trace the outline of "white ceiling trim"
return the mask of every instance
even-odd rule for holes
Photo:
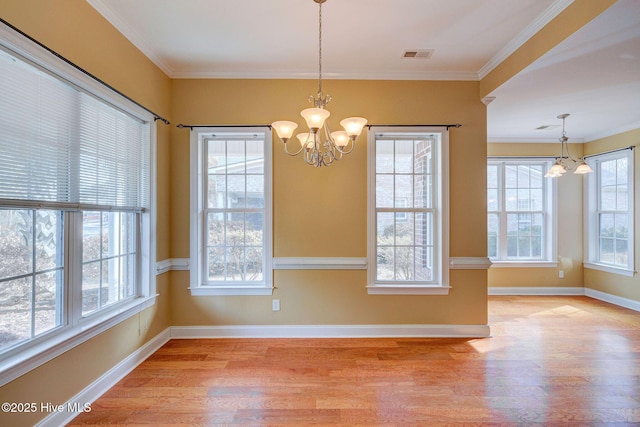
[[[559,144],[559,138],[520,138],[498,137],[488,137],[487,142],[490,143],[548,143]],[[580,144],[585,142],[585,140],[581,138],[570,138],[569,144]]]
[[[510,42],[502,49],[478,71],[479,79],[483,79],[487,75],[545,26],[571,4],[575,0],[556,0],[553,4],[546,9],[541,15],[523,30]]]
[[[640,129],[640,121],[636,121],[636,122],[629,124],[625,126],[614,129],[608,130],[606,132],[596,133],[592,134],[585,138],[588,142],[603,138],[609,137],[633,130]]]
[[[168,77],[173,78],[174,71],[170,65],[165,61],[162,58],[140,34],[133,28],[124,23],[112,9],[102,0],[85,0],[113,26],[146,56],[164,72]]]
[[[323,80],[434,80],[463,81],[479,81],[477,72],[436,72],[402,73],[381,73],[377,72],[365,73],[322,73]],[[175,71],[169,77],[178,79],[182,78],[203,79],[230,79],[234,78],[241,79],[318,79],[318,73],[302,73],[262,72],[249,73],[245,72],[227,72],[205,71],[198,72],[190,71]]]

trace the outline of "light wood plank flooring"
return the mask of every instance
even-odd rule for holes
[[[71,426],[93,425],[160,426],[238,425],[446,426],[606,426],[640,425],[640,313],[583,297],[497,297],[490,297],[490,324],[493,338],[478,339],[269,339],[173,340],[169,342],[93,404],[91,412],[80,414]]]

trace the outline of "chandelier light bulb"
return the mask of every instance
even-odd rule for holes
[[[364,127],[367,123],[367,119],[360,117],[351,117],[341,121],[340,124],[345,130],[348,135],[354,139],[360,135]]]
[[[307,133],[301,133],[296,135],[299,141],[302,148],[307,148],[305,149],[309,150],[314,148],[314,141],[313,134]]]
[[[310,130],[314,133],[323,126],[326,119],[330,116],[330,112],[328,110],[319,108],[308,108],[301,111],[301,115],[305,120]]]
[[[593,171],[591,167],[587,164],[583,162],[583,163],[579,165],[573,173],[576,174],[585,174],[592,173]]]
[[[337,146],[341,148],[347,146],[350,140],[350,138],[346,131],[335,131],[331,133],[331,137],[334,141],[336,145]]]
[[[275,130],[279,138],[285,143],[292,137],[293,133],[298,126],[295,122],[287,121],[277,121],[273,123],[272,122],[272,126]]]

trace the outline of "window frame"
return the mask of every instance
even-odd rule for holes
[[[368,135],[368,270],[367,292],[371,295],[447,295],[450,288],[449,279],[449,134],[447,127],[437,126],[377,126],[370,128]],[[377,279],[377,215],[378,209],[376,205],[376,155],[377,141],[379,136],[406,138],[422,137],[439,133],[439,142],[435,142],[435,154],[432,166],[432,195],[433,207],[426,209],[433,212],[433,232],[434,262],[435,272],[433,280],[428,282],[391,280],[383,281]],[[425,210],[412,208],[416,212]]]
[[[558,243],[557,238],[558,221],[557,194],[557,180],[544,178],[544,174],[552,166],[552,159],[541,157],[508,157],[492,156],[487,158],[487,166],[494,164],[498,166],[498,202],[498,210],[492,211],[487,210],[487,221],[490,214],[497,214],[499,218],[499,234],[497,244],[499,257],[490,257],[492,268],[554,268],[558,267],[557,252]],[[506,211],[505,200],[505,168],[506,164],[515,165],[530,165],[534,164],[543,166],[542,174],[543,192],[543,211],[526,211],[530,212],[543,212],[543,227],[544,233],[542,247],[544,256],[540,259],[530,258],[514,258],[510,259],[506,258],[507,238],[507,221],[506,217],[508,212],[519,212],[517,211]],[[487,179],[487,188],[489,184]]]
[[[634,152],[633,148],[628,148],[589,156],[584,159],[595,172],[584,177],[584,257],[583,264],[585,268],[631,277],[635,276],[635,240],[634,219],[635,215],[634,164]],[[599,240],[600,242],[598,215],[603,212],[599,207],[600,203],[601,174],[599,165],[603,162],[620,159],[627,158],[627,211],[603,211],[606,212],[626,212],[628,217],[627,227],[628,231],[628,254],[627,265],[623,266],[604,262],[599,260]]]
[[[4,24],[0,28],[0,48],[21,58],[70,85],[148,124],[149,164],[149,207],[138,213],[138,250],[136,295],[85,316],[81,316],[82,281],[78,274],[81,269],[82,220],[82,211],[58,206],[54,203],[37,203],[27,200],[2,200],[2,207],[10,209],[43,209],[63,211],[64,247],[72,247],[77,256],[71,260],[69,250],[64,251],[64,275],[65,287],[61,296],[62,325],[20,344],[10,347],[0,355],[1,386],[11,381],[107,330],[155,304],[156,296],[155,268],[156,248],[155,239],[156,215],[156,128],[152,114],[60,57]],[[77,209],[93,210],[89,207],[84,206]]]
[[[190,249],[190,291],[193,296],[238,295],[273,295],[273,244],[272,221],[272,156],[272,132],[268,126],[223,127],[198,127],[191,130],[190,141],[190,160],[191,164],[190,179],[190,234],[191,238]],[[204,204],[208,183],[208,176],[205,170],[205,140],[215,135],[227,135],[232,138],[236,138],[241,135],[256,135],[261,133],[264,138],[264,196],[263,265],[263,277],[261,281],[227,281],[223,280],[211,282],[205,280],[206,256],[207,251],[204,226],[207,222],[205,216],[209,209]]]

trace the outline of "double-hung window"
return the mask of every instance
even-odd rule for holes
[[[272,294],[271,179],[271,133],[268,127],[249,128],[195,128],[191,135],[191,282],[192,295],[268,295]]]
[[[490,158],[487,165],[488,254],[493,264],[498,267],[530,267],[535,266],[550,267],[557,266],[555,232],[557,214],[555,206],[556,182],[543,177],[550,166],[550,161],[545,159],[509,158],[510,159]]]
[[[448,290],[448,133],[445,128],[423,127],[376,127],[369,134],[369,267],[368,290],[369,294],[446,294]]]
[[[98,333],[105,327],[134,314],[154,301],[154,259],[152,188],[154,137],[153,118],[148,112],[3,26],[0,30],[0,367],[8,380]],[[46,351],[46,356],[33,360],[33,356]]]
[[[627,149],[610,153],[591,156],[586,160],[595,173],[586,175],[585,186],[586,193],[585,204],[585,267],[630,276],[634,275],[634,230],[633,149]]]

